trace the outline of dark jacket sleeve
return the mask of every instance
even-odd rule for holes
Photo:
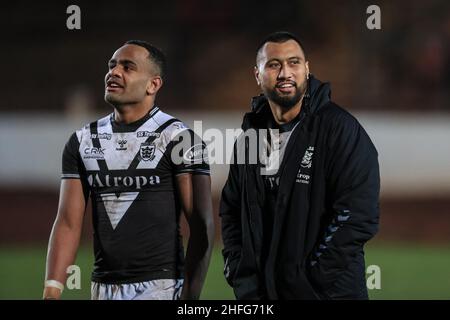
[[[219,214],[221,218],[222,228],[222,236],[224,248],[222,252],[224,259],[224,275],[230,285],[233,286],[232,278],[233,279],[240,256],[242,243],[241,209],[241,193],[240,180],[238,166],[235,161],[230,167],[228,178],[222,192]]]
[[[379,214],[379,190],[380,186],[379,175],[378,154],[368,135],[355,118],[348,113],[342,112],[334,119],[328,141],[328,147],[326,159],[326,177],[327,189],[330,196],[330,204],[327,206],[329,221],[310,258],[310,274],[313,282],[321,289],[326,289],[333,285],[338,276],[356,257],[362,253],[364,243],[373,237],[378,230]]]

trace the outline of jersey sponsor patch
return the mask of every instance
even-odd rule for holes
[[[200,163],[205,160],[207,159],[207,151],[205,156],[206,147],[204,143],[198,143],[191,147],[184,153],[183,158],[187,163],[191,163],[193,162]]]

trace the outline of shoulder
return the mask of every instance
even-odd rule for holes
[[[160,135],[163,141],[167,144],[173,141],[180,141],[180,137],[183,137],[182,140],[187,141],[186,137],[190,139],[194,136],[193,132],[187,124],[173,116],[164,112],[160,110],[154,115],[152,119],[156,122],[158,126],[160,131]]]
[[[100,133],[105,134],[111,133],[111,114],[109,114],[99,119],[86,124],[81,127],[74,132],[71,138],[71,140],[73,136],[77,137],[78,143],[80,143],[85,139],[91,139],[93,135]]]
[[[328,145],[331,146],[352,143],[356,143],[357,141],[366,140],[370,141],[370,138],[356,117],[343,108],[332,102],[329,102],[318,111],[317,115],[321,120],[321,129],[327,138]]]
[[[320,118],[321,128],[327,135],[333,137],[332,140],[333,140],[339,136],[344,137],[356,136],[360,133],[365,131],[359,121],[349,112],[343,108],[332,102],[330,102],[325,105],[318,111],[316,115]]]
[[[330,101],[319,110],[317,114],[323,121],[330,125],[335,126],[358,126],[360,125],[357,119],[349,112],[345,109],[335,103]]]
[[[322,117],[326,139],[329,147],[338,147],[356,145],[365,146],[365,152],[373,151],[377,153],[376,149],[371,139],[356,117],[346,110],[332,102],[330,102],[321,110],[319,110],[320,117]]]
[[[190,129],[184,122],[173,116],[169,114],[160,111],[155,115],[154,119],[158,124],[160,126],[165,126],[164,130],[162,131],[166,134],[171,135],[175,135],[183,131],[190,130]]]
[[[151,120],[155,122],[158,126],[161,126],[167,123],[172,123],[175,121],[180,121],[171,115],[162,111],[163,110],[158,109],[156,113],[151,117]]]

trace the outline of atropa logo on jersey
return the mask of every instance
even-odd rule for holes
[[[112,138],[112,134],[108,133],[92,133],[90,136],[91,139],[103,139],[110,140]]]
[[[204,157],[204,150],[206,150],[204,144],[203,146],[202,142],[191,147],[184,153],[183,158],[185,161],[190,162],[200,162],[208,160],[206,154]]]
[[[115,176],[94,174],[93,176],[92,174],[88,176],[88,182],[91,187],[131,187],[136,189],[140,189],[145,186],[160,185],[160,177],[156,175],[146,176]]]
[[[154,143],[148,143],[144,142],[146,143],[141,143],[140,150],[140,158],[144,161],[152,161],[155,157],[155,147]]]
[[[160,137],[160,133],[156,132],[144,131],[139,131],[136,133],[137,137],[137,138],[146,137],[153,137],[158,138]]]
[[[120,147],[118,149],[116,146],[116,150],[120,150],[119,151],[123,150],[127,150],[127,147],[125,146],[127,142],[127,140],[123,140],[125,139],[122,140],[118,140],[117,142]]]
[[[107,149],[103,148],[91,147],[86,147],[83,151],[83,159],[104,159],[104,151]]]

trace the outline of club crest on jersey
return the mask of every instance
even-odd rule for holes
[[[314,150],[314,147],[310,146],[305,152],[305,153],[301,162],[301,167],[306,168],[311,168],[312,164],[312,158]]]
[[[155,147],[154,143],[149,143],[143,142],[145,143],[141,143],[140,150],[140,158],[144,161],[152,161],[155,157]]]

